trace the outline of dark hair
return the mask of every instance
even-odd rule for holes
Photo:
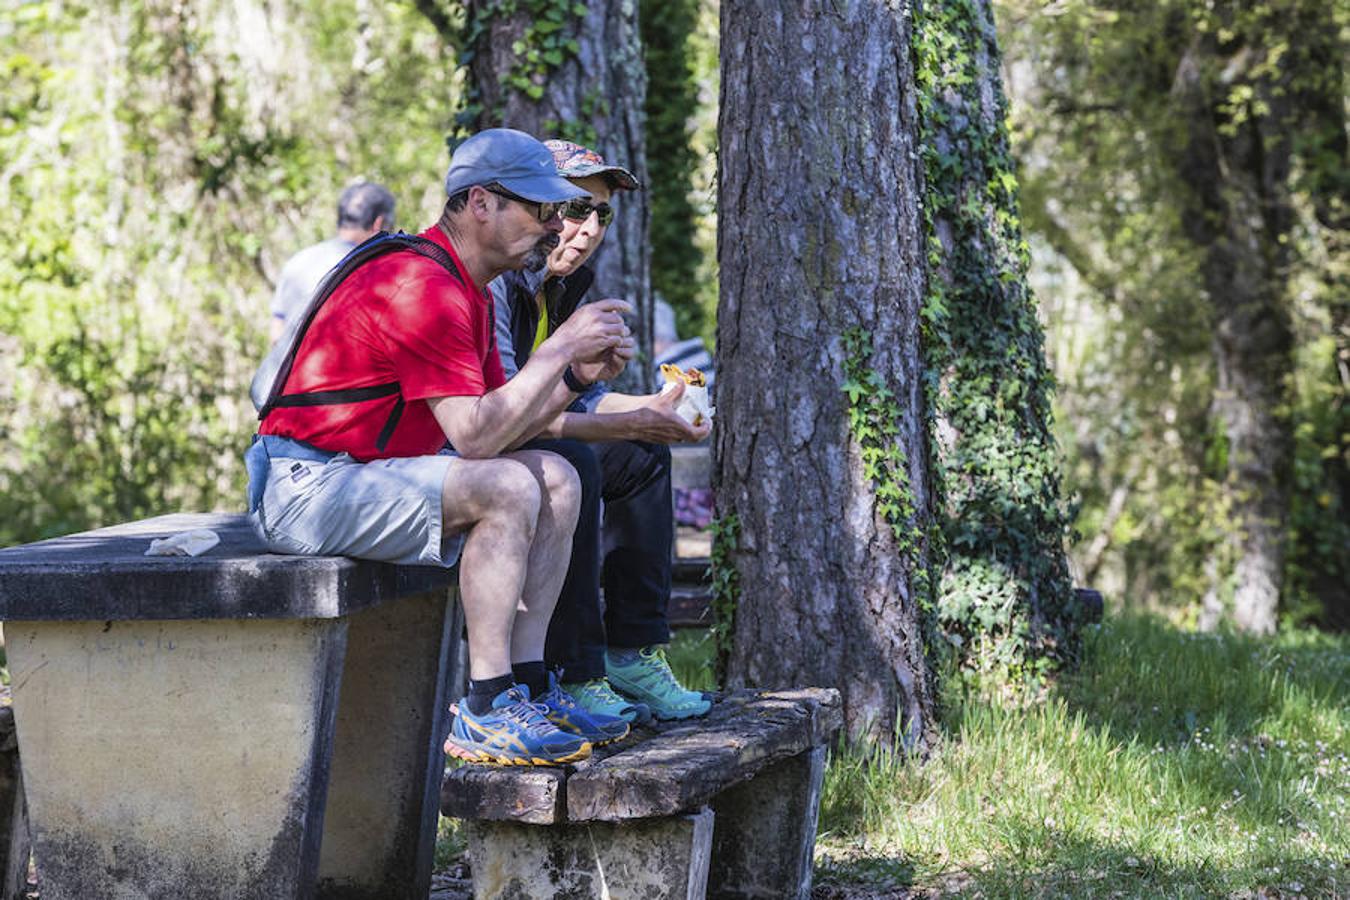
[[[466,188],[448,197],[443,211],[447,214],[457,213],[463,210],[467,204],[469,189]]]
[[[459,191],[447,198],[443,211],[443,215],[449,215],[459,213],[467,206],[467,201],[470,190],[473,186],[486,187],[482,185],[472,185],[469,187]],[[496,194],[496,208],[501,209],[509,202],[506,198]]]
[[[383,217],[386,230],[392,228],[394,223],[395,197],[382,185],[368,182],[364,182],[347,187],[340,196],[338,206],[338,228],[357,228],[368,230],[372,228],[377,218]]]

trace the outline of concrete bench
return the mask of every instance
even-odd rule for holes
[[[563,768],[515,769],[468,765],[447,772],[441,794],[442,814],[465,820],[475,898],[601,898],[800,898],[809,896],[816,823],[827,745],[842,723],[838,691],[806,689],[775,692],[739,691],[719,701],[707,718],[646,729],[616,746],[599,749],[589,761]]]
[[[460,623],[452,572],[324,557],[294,557],[266,554],[241,515],[176,515],[0,550],[0,619],[4,620],[18,740],[43,900],[118,898],[426,898],[429,892],[449,699],[445,689],[457,660]],[[200,558],[143,556],[151,539],[191,528],[211,528],[223,540]]]

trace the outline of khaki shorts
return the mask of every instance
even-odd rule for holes
[[[331,456],[284,439],[265,437],[256,441],[246,454],[251,480],[250,522],[265,543],[273,552],[310,555],[342,555],[401,564],[451,566],[458,559],[464,536],[443,534],[441,500],[446,472],[454,456],[449,450],[437,455],[359,462],[346,453]]]

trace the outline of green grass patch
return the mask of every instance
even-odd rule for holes
[[[667,658],[674,673],[684,686],[691,690],[712,691],[717,689],[714,667],[715,652],[711,632],[705,629],[680,629],[675,632],[673,640],[667,649]]]
[[[1350,639],[1297,631],[1269,639],[1187,633],[1152,618],[1110,620],[1090,635],[1083,667],[1030,700],[972,683],[948,686],[943,746],[922,766],[877,749],[840,746],[827,772],[818,851],[820,883],[910,885],[987,896],[1201,897],[1267,889],[1281,896],[1336,896],[1350,891],[1350,711]]]

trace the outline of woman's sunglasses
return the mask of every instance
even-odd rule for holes
[[[592,204],[586,200],[574,199],[563,204],[561,212],[564,218],[575,221],[583,222],[588,219],[592,212],[597,213],[599,224],[603,227],[608,226],[614,218],[614,209],[609,203]]]

